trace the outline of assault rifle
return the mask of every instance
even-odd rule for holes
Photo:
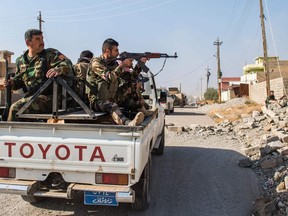
[[[165,63],[164,61],[163,67],[164,67],[166,60],[166,58],[178,58],[176,51],[174,55],[169,55],[165,53],[155,53],[149,52],[139,53],[135,53],[125,52],[127,51],[120,53],[119,57],[111,59],[107,59],[106,62],[111,62],[116,61],[118,60],[123,61],[128,58],[131,58],[137,61],[138,61],[138,65],[142,68],[143,71],[148,72],[149,70],[149,68],[144,63],[139,60],[142,58],[152,59],[150,58],[165,58]],[[161,71],[163,69],[162,67]]]
[[[137,61],[141,59],[141,58],[145,58],[149,59],[154,58],[177,58],[178,56],[176,52],[175,53],[174,55],[169,55],[165,53],[154,53],[150,52],[138,53],[134,53],[126,52],[127,51],[123,52],[119,55],[119,58],[114,59],[117,60],[122,60],[122,61],[128,58],[132,58],[136,60]]]

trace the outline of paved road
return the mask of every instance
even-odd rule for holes
[[[118,207],[98,207],[84,206],[81,201],[73,203],[66,200],[57,200],[49,199],[42,203],[33,206],[21,200],[20,196],[0,195],[1,210],[0,216],[30,215],[67,215],[128,216],[136,215],[147,216],[244,216],[248,216],[252,207],[252,203],[258,195],[257,186],[257,179],[254,173],[249,169],[245,169],[237,167],[237,160],[243,157],[239,149],[239,144],[233,140],[225,140],[220,137],[197,137],[187,134],[176,135],[171,132],[166,132],[166,146],[164,156],[153,156],[153,164],[151,190],[151,203],[149,209],[143,212],[137,212],[130,210],[128,205],[121,205]],[[176,108],[174,113],[166,117],[166,123],[172,123],[179,126],[186,126],[192,124],[203,124],[201,125],[213,124],[211,118],[202,114],[198,114],[196,109],[184,108]]]
[[[197,107],[188,107],[184,106],[186,107],[180,108],[175,107],[174,109],[174,113],[168,115],[167,114],[165,119],[166,121],[166,126],[167,124],[169,125],[171,123],[176,125],[174,126],[189,126],[192,124],[198,124],[202,126],[210,125],[214,125],[215,123],[212,118],[207,115],[204,114],[197,111]]]

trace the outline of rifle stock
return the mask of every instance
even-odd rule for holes
[[[2,120],[7,121],[9,111],[11,104],[11,85],[7,84],[9,85],[6,85],[5,94],[5,108],[2,115]],[[8,61],[6,58],[6,70],[5,79],[8,80],[10,79],[10,74],[8,70]]]

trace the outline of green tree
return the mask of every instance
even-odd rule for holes
[[[204,96],[205,100],[212,100],[217,101],[218,97],[218,91],[216,89],[212,88],[208,88],[206,92],[205,91]]]

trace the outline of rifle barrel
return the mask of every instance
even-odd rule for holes
[[[126,52],[121,53],[118,58],[110,59],[106,61],[110,62],[118,60],[120,60],[122,61],[128,58],[132,58],[136,60],[140,60],[142,58],[149,58],[147,59],[156,58],[178,58],[176,51],[174,55],[169,55],[165,53],[156,53],[152,52],[136,53],[128,52],[124,51]]]

